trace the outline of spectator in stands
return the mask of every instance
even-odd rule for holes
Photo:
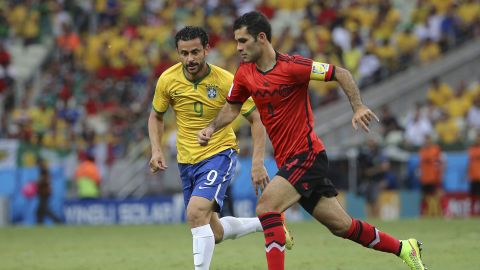
[[[272,19],[274,16],[276,11],[277,10],[268,3],[270,2],[266,0],[262,0],[257,6],[257,10],[263,13],[268,19]]]
[[[63,54],[68,57],[72,55],[75,50],[80,46],[81,41],[79,35],[74,31],[73,30],[71,26],[67,24],[63,24],[62,26],[63,30],[61,34],[56,38],[57,46],[61,49]]]
[[[14,79],[15,75],[15,71],[11,65],[12,59],[11,55],[4,43],[0,42],[0,80],[3,80],[5,88],[13,84]],[[0,93],[2,92],[1,85],[0,87]]]
[[[480,130],[480,95],[477,95],[477,96],[474,100],[473,104],[469,110],[467,116],[467,124],[468,128],[475,130]]]
[[[419,53],[419,60],[421,64],[426,64],[431,62],[440,58],[441,54],[440,46],[430,38],[428,38],[423,42],[421,43]]]
[[[61,219],[52,211],[49,204],[52,191],[51,184],[49,169],[44,159],[39,158],[37,161],[37,165],[39,169],[39,179],[37,183],[38,204],[36,214],[36,222],[41,225],[43,224],[45,217],[50,217],[56,224],[61,223]]]
[[[0,42],[0,65],[4,67],[8,67],[9,66],[11,62],[11,58],[10,54],[7,50],[3,43],[4,42]]]
[[[5,11],[4,7],[0,6],[0,44],[8,38],[10,29]]]
[[[455,14],[456,8],[448,8],[446,13],[442,20],[441,25],[441,37],[440,44],[442,51],[446,51],[451,48],[455,46],[458,42],[461,32],[461,22],[457,15]]]
[[[327,3],[324,1],[319,1],[318,4],[320,8],[320,10],[316,18],[317,23],[320,25],[325,25],[329,26],[334,23],[339,15],[338,10],[334,5],[339,3],[331,2]]]
[[[343,51],[347,51],[351,49],[351,33],[345,27],[345,18],[341,18],[343,17],[337,19],[333,26],[333,30],[331,34],[332,36],[332,41],[335,45],[340,47]]]
[[[32,107],[28,110],[28,114],[31,120],[33,132],[37,135],[41,144],[43,141],[43,137],[51,128],[54,121],[55,115],[55,110],[47,105],[45,100],[38,100],[38,106]]]
[[[407,27],[405,30],[396,36],[396,46],[399,53],[399,57],[397,58],[399,67],[402,70],[408,68],[410,63],[414,60],[416,52],[418,48],[418,40],[416,36],[412,32],[411,27]]]
[[[480,131],[477,131],[477,135],[474,143],[469,149],[468,175],[470,182],[470,193],[472,202],[471,205],[472,206],[471,211],[471,215],[480,215]]]
[[[420,7],[420,8],[417,7],[414,12],[416,13],[413,18],[415,23],[414,22],[413,32],[415,36],[419,43],[422,43],[429,38],[429,33],[426,21],[426,15],[420,14],[420,12],[424,12],[425,10],[424,9]]]
[[[435,6],[431,6],[429,11],[429,15],[427,19],[428,36],[432,43],[437,45],[440,53],[440,46],[438,46],[438,42],[440,41],[441,37],[441,23],[444,16],[445,15],[441,14]]]
[[[101,181],[99,169],[95,163],[95,159],[93,155],[89,153],[87,153],[85,158],[78,166],[76,170],[75,177],[76,182],[77,186],[77,190],[78,198],[83,199],[92,199],[99,198],[100,194],[100,185]]]
[[[380,207],[378,203],[378,199],[381,191],[387,187],[386,175],[390,169],[390,161],[383,152],[379,144],[376,139],[371,137],[367,139],[365,148],[361,149],[360,153],[358,157],[360,171],[361,183],[359,190],[362,195],[365,196],[367,203],[367,212],[369,218],[379,218],[380,212]]]
[[[476,0],[467,0],[465,1],[461,1],[460,5],[459,5],[457,13],[465,25],[472,25],[476,23],[478,23],[478,19],[480,18],[480,3]]]
[[[415,110],[411,119],[407,119],[406,126],[405,135],[405,139],[406,147],[409,148],[417,149],[423,145],[425,140],[425,136],[432,133],[433,129],[431,121],[426,117],[422,114],[421,109],[422,108],[421,104],[417,104]]]
[[[466,90],[466,85],[464,81],[461,81],[458,86],[454,94],[454,96],[449,99],[444,106],[449,115],[454,118],[463,119],[467,113],[471,106],[472,102],[471,96],[469,94]]]
[[[427,95],[428,100],[432,102],[435,105],[439,107],[443,107],[447,102],[449,100],[453,97],[453,92],[451,88],[448,84],[441,82],[440,82],[439,78],[436,77],[432,79]]]
[[[13,73],[10,65],[11,61],[11,57],[9,53],[0,39],[0,93],[4,92],[7,88],[7,87],[11,85],[13,81]]]
[[[439,141],[442,147],[447,150],[457,150],[463,148],[463,144],[461,140],[460,133],[460,127],[456,119],[450,116],[448,112],[443,111],[442,115],[435,125],[435,131],[439,137]]]
[[[351,49],[347,51],[343,51],[342,57],[345,68],[349,68],[348,69],[353,71],[352,75],[356,79],[360,78],[358,72],[360,61],[363,55],[363,46],[362,41],[358,33],[357,32],[353,34],[351,41]]]
[[[380,121],[382,125],[382,134],[385,138],[389,133],[393,131],[400,130],[401,128],[399,124],[395,115],[391,112],[389,107],[388,105],[384,105],[381,109],[381,121]]]
[[[420,165],[420,177],[422,196],[422,205],[421,209],[422,215],[429,216],[440,216],[442,212],[440,203],[441,189],[443,173],[443,166],[442,153],[440,147],[435,143],[430,135],[425,136],[425,142],[419,151]]]
[[[52,3],[52,17],[51,15],[52,25],[53,34],[56,38],[64,34],[64,26],[66,25],[71,26],[73,22],[72,16],[69,11],[64,8],[63,4],[57,1],[56,1]]]
[[[441,118],[442,114],[442,110],[438,107],[431,102],[433,101],[428,100],[427,99],[426,104],[422,109],[422,113],[425,117],[429,119],[431,123],[435,123]]]
[[[398,68],[398,56],[396,48],[391,44],[391,40],[389,39],[385,39],[380,42],[380,45],[376,47],[375,52],[375,53],[378,57],[384,69],[382,73],[382,77],[388,76],[394,73]]]
[[[360,60],[359,67],[359,74],[361,79],[360,82],[360,88],[365,87],[371,84],[379,81],[381,68],[381,64],[379,59],[374,53],[374,48],[372,45],[368,45],[366,49],[365,53]]]

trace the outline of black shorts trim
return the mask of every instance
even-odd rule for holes
[[[328,159],[325,151],[317,152],[306,151],[298,154],[286,160],[286,161],[276,174],[286,179],[297,191],[301,196],[299,203],[305,210],[311,214],[318,201],[322,197],[336,197],[338,194],[332,182],[327,178],[328,166]]]

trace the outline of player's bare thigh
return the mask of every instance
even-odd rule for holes
[[[205,225],[210,223],[210,221],[213,211],[215,204],[214,200],[209,201],[208,199],[201,197],[196,196],[192,196],[188,204],[187,209],[187,220],[191,227],[193,228]]]
[[[283,212],[300,199],[300,195],[292,185],[283,177],[276,175],[270,182],[265,189],[262,194],[257,204],[256,211],[258,216],[270,212]]]
[[[214,200],[210,201],[205,198],[196,196],[192,196],[187,207],[187,219],[192,229],[193,228],[209,224],[214,234],[216,244],[222,241],[224,232],[217,213],[213,211],[216,202]]]
[[[325,197],[321,197],[317,203],[313,211],[313,215],[315,219],[316,219],[328,228],[335,235],[343,237],[350,227],[352,219],[351,218],[340,204],[335,196],[329,198]]]

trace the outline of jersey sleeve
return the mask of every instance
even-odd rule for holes
[[[335,70],[335,66],[330,64],[324,63],[316,62],[310,59],[299,56],[295,55],[297,56],[293,56],[293,63],[291,66],[292,71],[296,78],[300,83],[306,83],[311,80],[330,81],[334,79]]]
[[[158,113],[163,113],[167,111],[169,105],[170,97],[168,93],[167,85],[167,81],[165,77],[161,76],[160,77],[157,82],[153,99],[152,104],[153,109]]]
[[[239,67],[239,69],[235,75],[233,81],[232,85],[229,91],[227,98],[226,97],[227,102],[232,103],[243,104],[250,96],[250,94],[248,90],[245,86],[240,78],[242,77],[241,73],[241,69]]]
[[[249,114],[253,112],[256,108],[255,104],[252,98],[250,96],[243,104],[241,108],[241,113],[244,117],[248,117]]]
[[[312,68],[312,63],[314,62],[310,59],[297,55],[293,56],[292,55],[291,61],[289,67],[291,73],[295,78],[296,81],[300,84],[304,84],[309,82],[310,80],[310,76]]]
[[[311,69],[310,78],[310,79],[314,80],[323,81],[330,81],[334,79],[335,71],[335,66],[331,64],[317,62],[313,61]]]

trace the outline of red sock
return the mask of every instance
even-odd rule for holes
[[[394,254],[399,255],[400,251],[400,241],[386,233],[382,232],[378,230],[373,226],[365,222],[358,220],[352,218],[352,223],[347,233],[345,234],[344,238],[347,238],[364,246],[377,250]]]
[[[266,247],[266,254],[268,266],[268,270],[284,270],[284,261],[285,239],[286,239],[281,218],[281,214],[276,212],[270,212],[259,216],[258,217],[262,225],[264,232]]]

